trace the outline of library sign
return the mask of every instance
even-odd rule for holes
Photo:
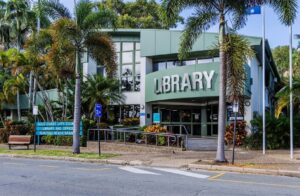
[[[206,89],[211,89],[212,87],[212,80],[214,77],[215,73],[214,69],[210,71],[195,72],[189,73],[183,73],[182,75],[176,74],[164,76],[161,78],[154,78],[154,88],[155,94],[160,94],[173,92],[184,92],[188,90],[194,91]]]
[[[35,126],[36,134],[37,136],[44,135],[63,136],[69,136],[73,135],[73,122],[36,122]],[[80,123],[80,133],[81,137],[83,133],[83,126],[81,121]]]

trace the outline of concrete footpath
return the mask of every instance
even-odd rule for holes
[[[267,151],[266,155],[262,155],[262,151],[253,151],[241,149],[237,149],[235,156],[236,157],[234,165],[228,164],[218,164],[214,163],[216,152],[214,151],[183,151],[177,148],[171,148],[151,146],[135,145],[119,143],[107,143],[101,142],[101,149],[103,153],[109,153],[118,154],[118,156],[105,160],[90,160],[78,158],[29,156],[21,155],[0,155],[2,156],[53,159],[77,161],[94,162],[124,165],[131,165],[136,166],[141,165],[157,167],[168,167],[192,169],[226,171],[232,172],[251,173],[258,174],[279,175],[296,177],[300,177],[300,149],[295,149],[295,158],[291,161],[288,150],[273,150]],[[87,152],[97,152],[97,143],[89,142],[88,147],[82,147],[80,151]],[[65,149],[71,150],[71,147],[51,146],[41,145],[36,147],[39,149]],[[231,163],[232,151],[226,150],[226,159]],[[0,147],[7,147],[7,145],[1,144]]]

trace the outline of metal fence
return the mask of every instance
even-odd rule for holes
[[[123,144],[130,143],[143,144],[148,145],[153,144],[157,146],[160,145],[159,143],[160,138],[165,138],[166,140],[165,145],[162,146],[168,146],[168,147],[172,146],[179,147],[187,149],[188,135],[186,134],[161,133],[152,133],[129,129],[89,129],[87,133],[87,140],[90,141],[97,141],[99,136],[101,140],[104,140],[105,142],[112,141],[121,141],[125,143]]]

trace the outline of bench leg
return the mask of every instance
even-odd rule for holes
[[[9,145],[9,150],[11,150],[11,145]]]
[[[29,150],[29,145],[27,145],[27,150]]]

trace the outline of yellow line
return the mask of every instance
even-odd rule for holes
[[[279,184],[265,183],[261,183],[249,181],[237,181],[233,180],[217,179],[210,179],[208,180],[215,181],[229,182],[234,183],[245,184],[249,184],[254,185],[252,184],[259,185],[273,186],[275,187],[290,188],[300,189],[300,186],[292,185],[285,185]]]
[[[209,180],[213,180],[218,178],[224,175],[226,173],[222,173],[215,175],[208,178]]]
[[[110,168],[107,168],[95,169],[81,168],[71,168],[73,169],[85,171],[101,171],[110,170]]]

